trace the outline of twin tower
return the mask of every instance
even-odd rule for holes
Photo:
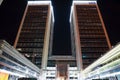
[[[51,1],[29,1],[26,7],[17,35],[14,45],[15,48],[28,59],[36,65],[41,69],[46,69],[46,67],[55,66],[56,66],[60,73],[60,71],[65,70],[62,72],[66,72],[67,68],[69,64],[69,67],[77,67],[77,70],[81,71],[82,70],[92,63],[102,55],[108,50],[112,47],[111,46],[105,27],[101,14],[96,1],[73,1],[71,8],[70,17],[70,21],[69,19],[70,25],[68,30],[70,36],[69,40],[70,44],[71,45],[67,46],[71,48],[66,48],[66,44],[65,40],[68,40],[67,37],[60,37],[66,35],[66,33],[61,35],[62,36],[57,36],[58,41],[56,42],[54,38],[56,38],[56,37],[53,36],[60,33],[58,32],[54,33],[55,29],[58,27],[54,25],[55,23],[53,8],[51,4]],[[57,45],[58,46],[62,44],[65,43],[65,46],[64,46],[57,47],[61,49],[55,49],[57,48],[53,45]],[[64,31],[64,27],[62,27],[63,29]],[[64,50],[68,50],[67,52]],[[62,73],[61,71],[61,75],[63,75]],[[71,54],[68,53],[71,52]],[[65,55],[60,55],[63,54]]]

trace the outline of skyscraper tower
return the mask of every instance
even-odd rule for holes
[[[21,22],[18,32],[14,45],[15,48],[19,51],[27,58],[32,62],[38,66],[40,68],[45,68],[47,64],[47,60],[49,49],[50,30],[54,21],[52,10],[51,2],[49,1],[28,1],[28,3]]]
[[[73,50],[72,48],[73,53],[76,53],[76,57],[77,63],[79,70],[81,69],[85,69],[86,67],[92,63],[101,56],[108,50],[111,48],[111,45],[107,34],[103,20],[99,9],[96,1],[73,1],[73,2],[70,19],[71,26],[72,42]]]
[[[48,68],[45,67],[55,67],[55,70],[57,66],[57,69],[58,70],[54,71],[58,73],[60,77],[65,77],[66,79],[70,77],[67,73],[72,73],[72,71],[76,70],[76,72],[75,73],[79,71],[79,72],[83,69],[84,69],[92,63],[101,56],[108,50],[112,47],[111,46],[104,23],[102,19],[102,17],[96,1],[73,1],[73,4],[71,8],[70,22],[70,26],[71,40],[70,39],[71,46],[68,46],[72,48],[65,48],[69,51],[66,52],[71,52],[67,49],[72,49],[72,54],[73,55],[64,55],[60,56],[56,55],[58,53],[55,53],[55,55],[52,54],[53,43],[53,32],[54,18],[52,7],[50,1],[29,1],[26,8],[24,15],[21,22],[15,42],[14,47],[19,51],[27,58],[32,62],[42,69],[43,70]],[[71,68],[71,72],[68,70]],[[54,52],[56,52],[56,51],[54,48]],[[60,47],[61,49],[59,50],[62,50],[62,48]],[[54,27],[58,27],[56,26],[54,26]]]

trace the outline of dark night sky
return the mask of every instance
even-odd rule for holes
[[[54,30],[53,45],[53,53],[54,55],[59,54],[63,55],[66,54],[71,54],[71,49],[70,38],[71,40],[70,35],[70,26],[69,19],[70,13],[69,15],[70,11],[70,7],[72,4],[72,0],[65,0],[62,2],[59,0],[56,1],[57,0],[55,0],[53,1],[52,2],[52,3],[54,7],[55,22],[54,26]]]
[[[1,6],[0,7],[0,39],[4,39],[12,45],[15,39],[18,29],[22,16],[24,12],[25,7],[27,2],[27,0],[4,0]],[[59,34],[55,34],[54,37],[55,37],[54,40],[55,45],[52,47],[57,49],[53,49],[53,53],[57,51],[57,54],[69,54],[71,53],[70,48],[70,35],[68,34],[69,32],[69,19],[70,7],[72,3],[72,0],[52,0],[52,3],[54,7],[55,21],[56,19],[55,26],[56,26],[54,30],[56,31],[53,33],[58,33],[59,31]],[[120,28],[119,30],[120,24],[120,1],[114,0],[99,0],[97,1],[102,14],[103,19],[108,33],[110,40],[112,45],[114,45],[120,41]],[[59,47],[58,45],[59,43]],[[69,38],[66,38],[67,37]]]

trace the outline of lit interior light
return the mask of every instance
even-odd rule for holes
[[[84,55],[81,57],[85,58],[88,57]]]
[[[29,54],[25,54],[26,57],[30,57],[30,55]]]
[[[17,48],[18,51],[22,51],[22,49],[21,48]]]

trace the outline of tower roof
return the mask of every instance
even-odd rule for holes
[[[51,5],[51,1],[28,1],[28,5]]]

